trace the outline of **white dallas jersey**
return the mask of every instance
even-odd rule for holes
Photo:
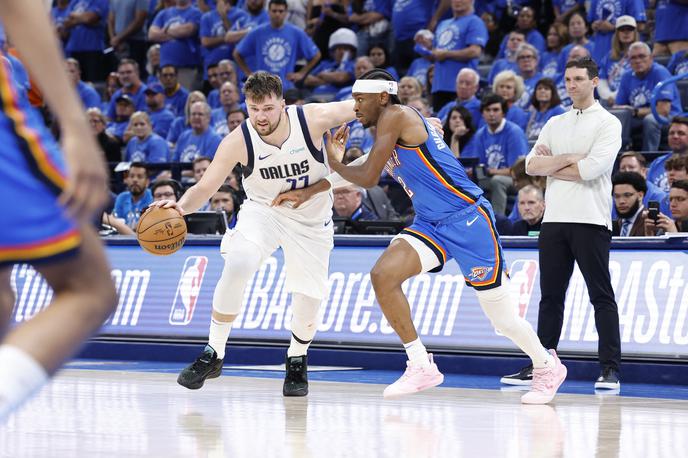
[[[241,126],[247,148],[248,160],[243,173],[243,187],[249,200],[269,207],[277,196],[283,192],[312,185],[329,175],[330,171],[323,151],[316,149],[310,136],[302,107],[298,106],[287,106],[286,111],[290,124],[290,135],[280,147],[265,143],[247,119]],[[284,205],[271,208],[286,217],[311,225],[323,225],[331,220],[333,200],[331,192],[323,192],[316,195],[296,209]]]

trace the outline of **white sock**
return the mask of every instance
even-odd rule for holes
[[[0,345],[0,398],[0,425],[9,413],[29,398],[41,388],[49,378],[45,370],[35,359],[19,348],[8,345]]]
[[[233,322],[220,322],[211,318],[211,321],[209,333],[209,340],[208,345],[212,347],[217,354],[218,359],[224,359],[225,355],[225,351],[229,334],[231,330]]]
[[[318,319],[318,310],[322,300],[314,298],[298,293],[292,293],[292,314],[291,327],[292,333],[288,350],[287,355],[289,357],[306,355],[309,347],[317,331]]]
[[[426,348],[419,338],[411,342],[404,344],[405,351],[411,364],[415,366],[425,367],[429,367],[430,365],[429,357]]]

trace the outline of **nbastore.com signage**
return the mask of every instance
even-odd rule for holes
[[[144,253],[135,243],[108,246],[113,278],[119,294],[119,306],[101,330],[100,335],[207,339],[214,287],[219,279],[224,261],[219,255],[219,237],[216,244],[193,245],[193,241],[172,256],[158,257]],[[623,249],[611,251],[610,272],[619,307],[622,348],[624,354],[688,359],[688,252],[684,250]],[[516,350],[512,343],[494,331],[481,309],[473,290],[465,285],[464,279],[455,262],[448,262],[441,273],[418,275],[404,284],[404,290],[411,304],[414,321],[425,344],[435,349],[492,350]],[[398,339],[380,311],[370,280],[369,271],[383,250],[382,246],[342,246],[338,244],[332,254],[329,273],[330,291],[321,308],[321,321],[315,342],[367,345],[398,348]],[[246,288],[242,311],[233,325],[232,339],[288,342],[291,316],[290,297],[284,287],[286,271],[281,251],[277,251],[261,267]],[[567,293],[560,350],[597,354],[597,341],[593,309],[581,274],[576,267]],[[538,256],[536,248],[511,248],[505,240],[505,255],[510,274],[514,306],[535,327],[540,299]],[[50,302],[52,292],[45,282],[30,266],[15,266],[11,278],[17,299],[12,316],[14,324],[29,319]]]

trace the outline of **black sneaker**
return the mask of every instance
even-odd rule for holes
[[[286,374],[283,387],[283,396],[306,396],[308,393],[307,366],[307,355],[286,358]]]
[[[533,365],[529,365],[524,367],[518,372],[514,374],[507,375],[501,378],[500,381],[503,384],[521,386],[527,386],[531,385],[533,376]]]
[[[206,379],[219,377],[222,371],[223,359],[217,359],[217,353],[211,348],[207,346],[203,353],[189,366],[184,369],[179,375],[177,381],[180,385],[190,389],[200,389],[203,385]]]
[[[605,367],[607,368],[603,368],[601,375],[599,376],[594,385],[594,389],[610,389],[612,390],[620,388],[620,381],[618,372],[614,369],[610,367]]]

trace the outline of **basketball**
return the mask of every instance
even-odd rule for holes
[[[183,245],[187,232],[186,224],[184,218],[174,209],[170,208],[150,207],[141,217],[137,226],[137,238],[140,245],[145,251],[155,255],[169,255],[179,250]]]

